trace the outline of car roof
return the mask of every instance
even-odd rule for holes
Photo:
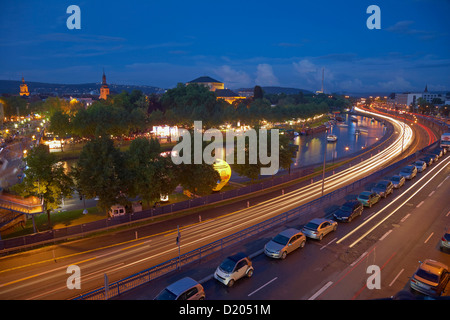
[[[447,269],[448,271],[448,266],[444,264],[434,260],[428,259],[426,259],[420,266],[421,269],[426,271],[430,273],[439,274],[441,274],[444,269]]]
[[[376,183],[387,184],[391,182],[392,181],[386,180],[381,180]]]
[[[327,219],[319,218],[314,218],[316,219],[312,219],[312,220],[308,222],[316,223],[317,224],[321,224],[323,222],[328,221]]]
[[[348,201],[343,204],[345,206],[352,205],[352,206],[356,204],[357,204],[361,203],[357,200],[350,200]]]
[[[178,296],[186,290],[198,284],[198,282],[193,279],[189,277],[185,277],[173,283],[166,287],[167,290]]]
[[[300,230],[298,230],[294,228],[289,228],[287,229],[286,229],[280,232],[279,234],[290,238],[291,237],[296,234],[300,233]]]
[[[374,193],[375,192],[369,191],[364,191],[359,194],[361,195],[370,195]]]
[[[229,259],[236,262],[242,259],[247,257],[248,256],[244,253],[242,252],[238,252],[240,253],[237,253],[233,255],[228,257],[228,259]]]

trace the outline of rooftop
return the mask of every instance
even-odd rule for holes
[[[218,83],[223,83],[219,81],[207,76],[203,76],[201,77],[200,77],[188,82],[189,83],[211,83],[209,82]]]

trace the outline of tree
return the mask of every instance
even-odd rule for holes
[[[51,228],[50,212],[60,206],[64,197],[71,197],[72,193],[73,181],[64,171],[62,164],[58,163],[57,159],[54,154],[50,153],[48,147],[44,145],[39,145],[31,150],[26,158],[27,166],[24,172],[24,180],[19,184],[12,188],[21,195],[26,197],[29,196],[35,196],[41,198],[48,217],[48,226]]]
[[[254,88],[254,98],[255,100],[260,99],[261,99],[265,96],[264,95],[262,88],[260,86],[256,85]]]
[[[71,125],[70,120],[68,115],[59,110],[58,110],[51,116],[50,121],[49,131],[54,133],[57,136],[59,136],[59,138],[63,138],[67,136],[71,131]],[[63,147],[62,143],[61,146],[61,152],[63,148]]]
[[[132,197],[140,196],[148,203],[159,200],[161,195],[170,194],[174,191],[178,183],[176,177],[171,159],[161,156],[161,148],[158,140],[154,139],[149,140],[145,138],[138,138],[133,140],[126,154],[126,167],[130,177],[127,181],[128,187],[128,195]]]
[[[114,147],[114,142],[109,138],[104,136],[100,138],[96,138],[88,142],[83,148],[75,168],[73,168],[74,176],[77,188],[81,194],[89,198],[99,197],[98,206],[107,213],[112,205],[117,204],[127,205],[128,201],[126,197],[128,173],[125,169],[124,156],[120,151]]]

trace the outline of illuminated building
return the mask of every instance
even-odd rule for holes
[[[193,84],[197,84],[205,86],[209,88],[209,90],[214,92],[215,91],[218,89],[224,89],[224,83],[220,82],[219,81],[214,79],[207,76],[204,76],[200,77],[187,83],[186,85]]]
[[[20,84],[20,96],[29,96],[30,94],[28,90],[28,87],[24,80],[23,76],[22,78],[22,84]]]
[[[237,100],[242,100],[246,98],[246,97],[241,96],[238,94],[229,89],[217,89],[215,92],[217,99],[222,99],[226,101],[231,104]]]
[[[110,94],[109,88],[106,82],[106,77],[104,72],[103,71],[102,84],[102,85],[100,89],[100,97],[98,98],[106,100],[108,95]]]

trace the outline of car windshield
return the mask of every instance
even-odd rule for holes
[[[426,280],[432,282],[437,283],[439,282],[439,278],[438,275],[433,274],[421,269],[419,269],[416,274],[417,276],[422,278]]]
[[[288,237],[278,234],[278,235],[274,237],[272,241],[279,244],[284,245],[286,245],[288,243],[289,239]]]
[[[399,182],[400,180],[400,178],[398,177],[393,177],[391,180],[395,182]]]
[[[446,233],[444,236],[445,240],[450,241],[450,233]]]
[[[312,230],[317,230],[318,226],[318,224],[311,222],[310,222],[306,224],[305,227]]]
[[[175,300],[177,296],[170,291],[166,289],[165,289],[154,299],[159,300]]]
[[[359,198],[364,200],[368,200],[369,198],[369,196],[365,194],[361,195],[360,194]]]
[[[224,260],[220,266],[220,269],[228,273],[229,273],[233,271],[236,264],[236,262],[228,258]]]
[[[376,188],[383,189],[387,188],[386,187],[386,185],[382,183],[380,183],[376,185]]]
[[[411,172],[412,170],[412,168],[404,168],[400,171],[403,172]]]

